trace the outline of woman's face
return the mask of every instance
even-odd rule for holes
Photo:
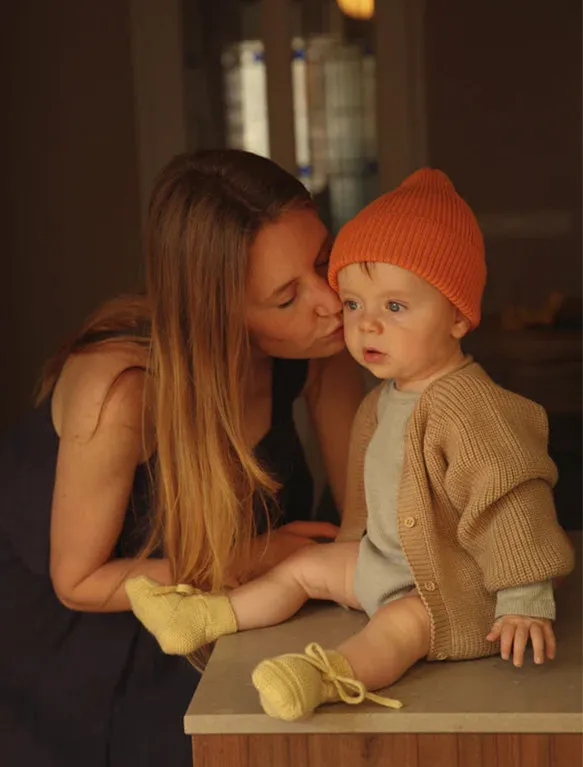
[[[317,214],[312,209],[292,209],[281,216],[276,222],[265,225],[258,234],[251,249],[246,291],[246,320],[252,343],[260,351],[270,356],[285,358],[313,358],[330,356],[344,348],[341,307],[339,299],[329,286],[326,278],[331,238]]]

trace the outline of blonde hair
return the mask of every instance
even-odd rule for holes
[[[239,150],[214,150],[176,157],[158,177],[151,200],[146,235],[147,297],[125,298],[103,308],[49,364],[40,390],[44,396],[51,390],[68,355],[115,336],[149,343],[148,420],[153,424],[156,448],[153,463],[154,526],[144,554],[151,553],[159,544],[170,561],[173,582],[188,582],[214,589],[223,588],[231,564],[245,560],[254,532],[254,497],[265,500],[277,490],[277,484],[259,464],[244,436],[244,381],[250,365],[250,345],[245,323],[245,290],[249,250],[260,228],[294,207],[313,205],[310,196],[301,183],[267,159]]]

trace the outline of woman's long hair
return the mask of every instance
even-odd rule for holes
[[[250,365],[250,347],[245,322],[245,289],[250,248],[260,228],[291,208],[312,205],[310,196],[301,183],[269,160],[240,150],[212,150],[177,157],[160,173],[151,198],[146,236],[147,296],[118,299],[97,311],[74,340],[65,346],[46,368],[40,392],[45,397],[57,379],[68,355],[115,337],[149,344],[147,400],[149,421],[153,424],[156,447],[153,470],[154,515],[152,533],[146,552],[160,545],[170,562],[173,582],[188,582],[214,589],[223,588],[229,567],[246,556],[254,531],[253,498],[271,496],[278,486],[258,463],[244,435],[244,385]]]

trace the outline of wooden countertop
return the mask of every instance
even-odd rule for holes
[[[557,591],[557,624],[558,652],[555,661],[536,667],[528,654],[524,668],[518,670],[498,656],[474,661],[419,663],[390,689],[390,695],[401,700],[405,706],[399,711],[388,710],[367,702],[358,706],[335,704],[321,707],[309,720],[291,724],[267,717],[261,709],[257,693],[251,683],[251,671],[261,659],[287,652],[299,652],[312,640],[326,647],[336,646],[346,636],[361,629],[367,619],[363,614],[328,604],[311,603],[285,624],[266,629],[244,632],[219,640],[184,719],[185,734],[322,733],[428,733],[450,732],[497,733],[578,733],[583,732],[581,542],[581,533],[571,533],[577,549],[577,569]]]

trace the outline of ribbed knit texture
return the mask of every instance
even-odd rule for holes
[[[432,626],[429,660],[473,658],[498,653],[498,646],[484,640],[495,618],[496,593],[503,589],[539,582],[570,573],[574,564],[572,545],[557,521],[552,492],[558,474],[547,452],[548,428],[545,410],[531,401],[498,387],[476,363],[470,361],[458,370],[432,383],[420,397],[409,423],[397,510],[400,540],[420,594],[430,614]],[[377,404],[382,384],[363,401],[353,427],[344,517],[338,540],[358,540],[366,526],[366,505],[364,489],[364,455],[376,426]]]
[[[376,199],[341,228],[331,252],[328,279],[333,289],[338,290],[338,271],[352,263],[383,262],[404,268],[420,276],[435,287],[452,302],[469,321],[473,329],[479,324],[481,314],[480,305],[486,279],[485,255],[483,238],[474,214],[467,204],[457,193],[449,178],[441,171],[423,167],[411,175],[395,190]]]
[[[340,697],[329,675],[322,672],[309,657],[298,654],[288,654],[262,661],[253,671],[252,681],[258,691],[263,709],[270,716],[288,721],[294,721],[307,716],[323,703],[339,701]],[[331,670],[340,677],[354,679],[352,670],[347,660],[337,651],[329,650],[325,652]]]
[[[163,586],[146,576],[142,575],[126,580],[125,588],[133,612],[148,631],[155,637],[164,653],[172,655],[189,655],[222,636],[234,633],[238,630],[236,620],[229,598],[225,595],[218,593],[204,593],[186,584],[174,586]]]

